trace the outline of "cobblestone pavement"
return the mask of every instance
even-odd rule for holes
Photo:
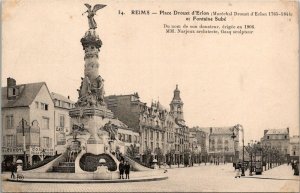
[[[293,172],[291,166],[283,165],[264,172],[261,176],[255,176],[250,177],[247,170],[245,178],[234,178],[235,174],[232,164],[227,164],[225,165],[203,165],[194,167],[182,168],[175,168],[168,170],[168,179],[160,181],[133,182],[129,183],[119,183],[115,184],[111,183],[105,184],[71,184],[57,183],[53,184],[41,183],[17,183],[5,181],[9,174],[2,175],[2,191],[5,192],[83,192],[145,192],[174,192],[172,191],[181,192],[202,192],[216,192],[220,191],[225,192],[282,192],[299,192],[299,176],[293,176]]]

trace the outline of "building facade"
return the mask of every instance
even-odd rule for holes
[[[45,82],[22,84],[17,85],[15,79],[11,78],[7,78],[7,87],[2,87],[2,113],[2,159],[4,163],[9,163],[14,162],[18,159],[22,159],[23,161],[26,154],[26,160],[30,165],[42,160],[48,156],[52,156],[58,153],[63,153],[58,146],[65,144],[65,135],[70,129],[70,119],[67,111],[75,104],[67,98],[55,93],[51,94]]]
[[[71,101],[69,97],[64,97],[64,96],[57,93],[52,92],[51,95],[54,105],[54,124],[55,132],[54,139],[55,153],[59,154],[64,152],[65,150],[65,146],[67,138],[67,136],[70,132],[72,128],[71,123],[71,121],[69,115],[69,110],[75,107],[74,106],[75,102]]]
[[[46,156],[54,155],[54,104],[48,89],[46,83],[42,82],[38,83],[25,84],[17,85],[15,80],[12,78],[7,78],[7,87],[2,88],[2,143],[2,157],[5,162],[10,162],[15,161],[18,159],[24,159],[24,155],[26,155],[28,161],[31,163],[41,160]],[[25,143],[23,142],[25,137]]]
[[[300,140],[299,135],[295,135],[292,137],[290,137],[290,144],[289,148],[290,152],[290,159],[293,160],[298,160],[299,162],[300,150]]]
[[[285,159],[290,159],[288,158],[290,155],[290,149],[289,147],[290,145],[289,128],[284,128],[286,129],[268,129],[264,130],[264,135],[262,139],[261,140],[262,146],[266,146],[272,148],[276,148],[278,151],[279,149],[280,154],[285,156]]]
[[[191,151],[195,152],[196,154],[200,154],[200,161],[203,162],[207,162],[208,160],[209,141],[209,133],[206,132],[202,130],[198,127],[192,127],[194,128],[190,128],[190,147]]]
[[[199,128],[202,132],[207,133],[206,136],[209,137],[205,140],[207,145],[207,140],[208,138],[208,160],[211,162],[235,162],[239,155],[238,145],[239,143],[239,132],[237,132],[234,126],[232,127],[215,127]],[[236,136],[232,139],[233,133],[234,130]]]
[[[150,106],[143,102],[141,102],[137,93],[130,95],[113,95],[105,97],[105,101],[108,107],[114,114],[116,118],[123,122],[135,131],[139,133],[140,139],[139,138],[140,146],[139,151],[141,159],[145,159],[146,154],[150,152],[153,158],[157,158],[163,155],[165,159],[180,161],[182,152],[189,147],[189,133],[183,117],[183,103],[180,98],[180,92],[177,86],[174,92],[174,97],[170,104],[170,112],[158,102],[152,102]]]

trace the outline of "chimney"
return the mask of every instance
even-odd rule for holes
[[[268,131],[269,130],[264,130],[264,136]]]
[[[289,127],[287,127],[287,131],[289,134]]]
[[[7,89],[8,87],[12,87],[16,86],[16,80],[12,78],[8,77],[10,78],[7,78]]]
[[[16,80],[12,78],[8,77],[10,78],[7,78],[7,98],[8,100],[12,100],[16,99],[17,93],[18,95],[17,91],[18,91],[16,87]]]

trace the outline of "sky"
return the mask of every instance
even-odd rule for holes
[[[299,88],[298,39],[297,17],[228,17],[226,22],[213,22],[209,23],[186,21],[184,16],[140,15],[130,15],[131,10],[149,10],[154,12],[179,10],[230,11],[246,12],[251,11],[261,11],[266,12],[274,10],[289,11],[295,14],[297,9],[292,3],[270,3],[270,1],[255,1],[251,3],[244,1],[233,1],[229,3],[222,1],[192,1],[188,4],[178,0],[169,5],[166,1],[145,1],[141,2],[133,1],[94,1],[68,0],[63,1],[11,0],[4,2],[2,18],[2,67],[1,72],[2,86],[6,86],[6,77],[14,77],[18,84],[46,81],[49,90],[66,96],[70,96],[73,101],[77,101],[77,92],[83,75],[84,55],[80,40],[88,29],[87,17],[81,14],[87,10],[83,3],[94,4],[98,3],[107,4],[105,8],[97,12],[95,19],[98,25],[97,31],[103,43],[99,56],[99,73],[104,78],[106,95],[119,94],[131,94],[138,92],[141,100],[149,105],[152,100],[158,101],[168,108],[173,96],[173,91],[178,83],[184,105],[184,116],[188,126],[213,127],[232,126],[238,124],[243,125],[245,132],[245,140],[259,140],[263,135],[264,129],[279,128],[290,128],[290,135],[299,135]],[[253,35],[165,34],[164,24],[173,25],[193,24],[218,25],[256,25]],[[123,11],[126,15],[118,15],[119,10]]]

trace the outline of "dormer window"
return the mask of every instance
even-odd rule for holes
[[[12,95],[16,95],[16,89],[14,87],[12,90]]]
[[[267,139],[269,139],[269,136],[267,136]]]

